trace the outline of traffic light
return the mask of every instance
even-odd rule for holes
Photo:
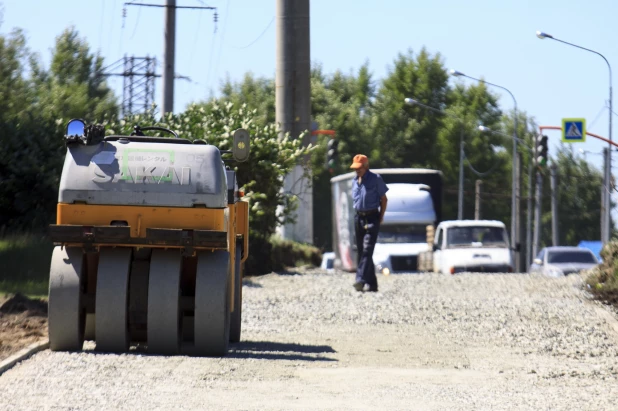
[[[548,138],[546,135],[537,136],[536,152],[537,154],[537,166],[542,167],[546,167],[548,160]]]
[[[338,156],[338,140],[335,138],[331,138],[327,144],[327,156],[326,167],[332,174],[337,164]]]

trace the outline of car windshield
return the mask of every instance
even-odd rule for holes
[[[591,252],[585,251],[575,251],[571,250],[567,251],[549,251],[548,253],[547,260],[549,264],[564,263],[588,263],[597,264],[596,258]]]
[[[507,247],[508,243],[505,229],[501,227],[477,226],[464,226],[462,227],[452,227],[447,229],[447,247],[452,248],[475,247]]]
[[[426,225],[416,224],[411,225],[407,224],[402,225],[396,224],[398,225],[381,225],[377,241],[379,243],[425,243],[427,240],[426,229]]]

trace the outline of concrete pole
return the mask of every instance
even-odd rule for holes
[[[535,213],[534,234],[533,239],[533,251],[532,249],[533,259],[538,254],[541,225],[542,199],[542,186],[543,180],[542,175],[538,170],[536,173],[536,187],[535,200],[536,204]]]
[[[605,193],[604,198],[605,203],[604,204],[604,226],[605,230],[604,235],[603,244],[607,243],[611,238],[612,229],[611,228],[611,195],[612,191],[611,184],[611,148],[604,148],[605,162],[605,185],[604,189]],[[612,113],[610,111],[610,118],[612,117]]]
[[[609,184],[607,178],[607,165],[608,167],[607,157],[608,149],[603,147],[603,166],[604,164],[603,173],[603,185],[601,189],[601,232],[600,230],[602,244],[605,244],[607,240],[606,232],[607,232],[608,225],[606,221],[606,199],[608,191]]]
[[[482,180],[476,180],[475,185],[475,220],[480,220],[481,208],[481,192]]]
[[[551,178],[550,182],[551,186],[551,198],[552,220],[552,242],[553,246],[559,246],[558,217],[558,213],[557,204],[558,198],[557,174],[556,165],[552,164],[550,168],[550,176]]]
[[[464,139],[463,124],[461,124],[460,139],[460,147],[459,170],[459,177],[458,200],[458,220],[463,220],[463,202],[464,180]]]
[[[521,153],[519,151],[514,157],[516,164],[512,167],[516,167],[515,180],[515,214],[516,218],[515,231],[515,244],[519,244],[521,248],[521,225],[519,224],[521,213],[521,187],[519,183],[521,180]],[[515,251],[516,258],[515,265],[516,272],[521,272],[521,251]],[[517,149],[517,146],[514,146],[513,149]],[[514,138],[513,141],[517,141]]]
[[[173,112],[174,98],[174,84],[175,62],[175,39],[176,5],[176,0],[166,0],[165,26],[164,57],[163,88],[163,94],[162,115]]]
[[[276,15],[276,121],[281,128],[282,135],[289,132],[292,138],[298,138],[305,131],[310,130],[311,114],[310,71],[310,0],[277,0]],[[303,177],[304,171],[302,164],[298,164],[291,173],[286,176],[284,183],[284,191],[298,195],[299,204],[296,217],[297,222],[278,229],[279,234],[285,238],[307,243],[313,243],[313,197],[309,178]],[[311,134],[306,133],[302,142],[306,147],[310,142]]]

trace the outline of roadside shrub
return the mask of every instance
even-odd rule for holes
[[[269,241],[264,241],[252,239],[250,242],[250,252],[245,267],[245,271],[247,275],[259,275],[277,271],[281,271],[291,267],[297,267],[305,265],[314,266],[319,266],[321,263],[322,255],[321,251],[317,247],[310,245],[282,239],[277,236],[272,236]]]
[[[618,307],[618,241],[611,241],[602,248],[601,255],[603,263],[591,270],[586,279],[589,290],[593,295],[595,299]]]

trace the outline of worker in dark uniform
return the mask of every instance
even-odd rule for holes
[[[358,291],[378,292],[378,287],[373,260],[373,254],[379,230],[380,224],[382,223],[387,204],[386,193],[388,189],[381,176],[370,171],[368,159],[365,155],[359,154],[354,157],[351,167],[356,171],[356,178],[354,179],[352,193],[354,210],[356,210],[355,219],[355,231],[358,257],[356,279],[353,286]]]

